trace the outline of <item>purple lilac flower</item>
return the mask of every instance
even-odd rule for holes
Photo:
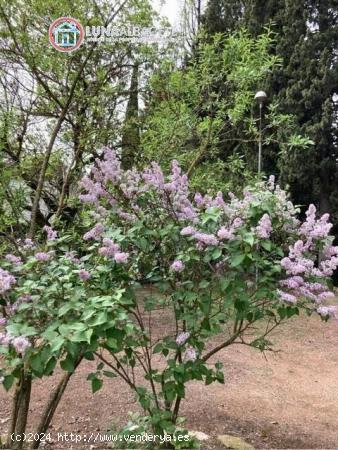
[[[289,257],[292,258],[298,258],[302,256],[304,252],[308,249],[308,245],[303,242],[302,240],[298,240],[294,245],[289,247]]]
[[[97,176],[98,172],[94,173],[96,174],[96,178],[99,176],[98,180],[101,181],[102,177],[105,183],[110,182],[116,184],[120,181],[122,173],[121,164],[119,157],[115,151],[105,147],[103,154],[103,160],[96,159],[97,166],[101,173]]]
[[[50,260],[52,256],[52,254],[50,253],[42,252],[38,252],[35,254],[35,258],[39,261],[42,262],[46,262]]]
[[[14,276],[12,275],[7,271],[0,268],[0,294],[2,294],[9,290],[12,286],[12,285],[16,283],[16,280]]]
[[[318,293],[318,297],[320,301],[326,300],[326,299],[334,297],[336,295],[332,292],[330,291],[327,291],[323,292],[319,294]]]
[[[330,258],[332,259],[324,260],[320,263],[320,269],[323,274],[325,277],[329,277],[333,275],[333,272],[337,269],[338,265],[338,257],[334,256]]]
[[[86,270],[84,269],[80,269],[78,273],[79,277],[82,281],[86,281],[91,277],[90,273]]]
[[[188,236],[192,235],[197,232],[196,231],[195,228],[191,226],[186,226],[188,227],[184,227],[181,231],[180,234],[183,236]]]
[[[197,233],[194,234],[193,237],[200,242],[207,245],[211,245],[215,246],[218,245],[218,241],[215,235],[209,234],[197,232]]]
[[[184,345],[189,338],[190,337],[190,333],[188,332],[182,332],[177,336],[176,341],[177,345]]]
[[[241,227],[242,226],[244,222],[242,221],[244,220],[238,217],[233,220],[232,227],[236,229],[237,228]]]
[[[179,218],[185,220],[183,219],[189,220],[195,223],[196,222],[198,221],[197,216],[197,214],[195,210],[192,206],[191,204],[187,205],[182,204],[178,209],[178,216]]]
[[[110,257],[114,257],[116,253],[120,251],[120,249],[119,245],[115,243],[110,239],[108,238],[104,238],[103,241],[104,247],[99,248],[98,252],[99,252],[100,255]]]
[[[222,240],[233,240],[235,237],[233,231],[233,229],[227,229],[223,226],[222,226],[217,233],[218,238]]]
[[[101,236],[104,231],[104,226],[100,223],[98,223],[90,230],[84,234],[83,239],[86,240],[94,239],[97,240]]]
[[[3,317],[1,317],[0,320],[0,326],[5,326],[7,323],[7,319]]]
[[[306,236],[316,239],[319,239],[327,236],[331,229],[333,225],[329,221],[329,214],[325,214],[318,220],[316,220],[316,208],[312,203],[308,209],[306,213],[307,218],[300,228],[300,232]]]
[[[22,264],[22,259],[19,257],[12,254],[7,254],[5,257],[7,261],[11,262],[13,265],[17,265],[17,266]]]
[[[116,212],[116,213],[120,218],[129,222],[135,222],[137,218],[136,215],[122,211],[121,209],[117,209]]]
[[[180,260],[176,260],[170,265],[171,269],[175,272],[179,272],[183,271],[185,267],[183,262]]]
[[[298,293],[299,296],[302,296],[316,302],[320,301],[316,294],[315,294],[308,289],[304,286],[300,286],[295,293]]]
[[[195,361],[197,358],[197,351],[193,347],[189,346],[184,353],[183,358],[183,359],[185,362],[190,361]]]
[[[327,318],[325,317],[336,318],[334,319],[338,318],[338,307],[336,306],[319,306],[317,309],[317,313],[322,317]]]
[[[280,285],[289,289],[296,289],[303,285],[304,284],[304,280],[302,277],[298,276],[294,276],[284,280],[280,281]]]
[[[80,186],[86,190],[88,192],[85,194],[81,194],[79,197],[82,202],[87,203],[95,203],[98,201],[98,197],[104,194],[104,190],[100,182],[94,182],[88,175],[84,176],[80,183]]]
[[[269,238],[272,231],[272,227],[271,220],[268,214],[264,214],[260,220],[259,219],[258,225],[256,229],[257,236],[263,239],[267,239]]]
[[[117,252],[116,254],[115,252],[114,258],[116,262],[117,263],[121,263],[123,264],[128,262],[129,254],[124,252]]]
[[[204,207],[205,205],[205,200],[203,196],[199,193],[199,192],[195,194],[194,199],[195,202],[197,207],[200,208]]]
[[[321,292],[326,291],[327,287],[324,285],[320,283],[316,282],[313,283],[307,282],[303,285],[308,289],[314,292]]]
[[[292,295],[280,290],[277,290],[277,293],[280,299],[281,300],[285,302],[294,304],[297,303],[297,298],[293,295]]]
[[[142,175],[143,179],[146,183],[147,185],[155,187],[160,189],[164,189],[165,182],[163,173],[161,168],[156,162],[152,162],[150,168],[145,169]]]
[[[30,346],[31,345],[27,339],[27,338],[26,338],[22,336],[18,337],[15,337],[12,341],[11,343],[17,352],[17,353],[24,354],[25,352]]]
[[[23,248],[26,249],[31,249],[35,247],[33,246],[35,246],[33,241],[31,240],[33,239],[27,238],[23,241],[24,246],[23,244]]]
[[[2,333],[0,333],[0,345],[7,346],[12,342],[13,337],[10,333],[6,332]]]
[[[76,253],[75,251],[65,252],[65,258],[71,262],[75,264],[79,264],[81,259],[77,258]]]
[[[281,260],[281,264],[282,268],[284,268],[287,274],[292,275],[306,274],[310,274],[313,269],[314,264],[311,260],[303,258],[292,260],[288,257],[286,257]]]
[[[324,255],[324,257],[329,258],[333,256],[337,256],[338,254],[338,246],[329,246],[325,248],[323,253]]]
[[[46,226],[43,227],[43,231],[45,231],[47,235],[47,239],[50,241],[53,241],[57,239],[57,232],[51,227],[46,225]]]

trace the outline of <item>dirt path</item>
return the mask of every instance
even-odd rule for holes
[[[188,418],[188,428],[208,433],[212,438],[201,448],[209,450],[219,450],[220,446],[215,439],[218,434],[231,434],[243,437],[258,448],[309,449],[338,449],[338,323],[334,321],[324,325],[317,317],[309,318],[294,318],[274,333],[273,340],[276,349],[281,348],[281,352],[263,355],[256,350],[239,345],[232,346],[220,353],[218,359],[223,362],[225,369],[225,385],[216,384],[206,387],[195,382],[190,384],[187,390],[187,400],[183,403],[182,414]],[[123,383],[116,379],[107,380],[102,390],[92,396],[86,377],[89,371],[95,370],[95,364],[86,361],[72,378],[54,419],[50,430],[52,438],[57,441],[57,433],[79,433],[83,435],[92,432],[105,431],[111,424],[123,424],[128,411],[137,409],[132,396]],[[37,423],[42,406],[56,380],[50,380],[34,382],[33,401],[30,412],[30,427]],[[6,433],[10,411],[10,396],[0,389],[0,434]],[[52,445],[52,449],[72,449],[71,444],[59,442]],[[91,445],[82,442],[73,448],[89,449]]]

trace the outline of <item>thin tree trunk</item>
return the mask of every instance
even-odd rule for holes
[[[40,171],[38,183],[34,198],[31,215],[31,219],[29,235],[31,239],[34,237],[36,228],[36,222],[39,206],[39,204],[47,170],[50,157],[55,141],[64,120],[68,109],[64,108],[56,124],[52,133],[51,138],[48,145]]]
[[[58,405],[64,393],[69,381],[71,377],[82,360],[82,356],[75,366],[74,372],[69,372],[65,373],[63,377],[60,381],[56,389],[52,393],[49,398],[48,402],[44,410],[37,429],[35,433],[39,436],[38,440],[34,440],[32,444],[32,449],[38,449],[41,442],[40,436],[41,437],[46,433],[51,422]]]
[[[15,433],[15,429],[17,420],[19,404],[20,390],[20,381],[16,386],[12,401],[12,407],[11,414],[10,425],[7,438],[7,444],[10,448],[12,441],[12,434]]]
[[[18,403],[18,408],[14,436],[14,440],[9,440],[12,444],[11,448],[14,450],[22,450],[24,442],[23,438],[26,428],[31,394],[31,390],[32,380],[31,374],[27,374],[25,370],[24,370],[22,378],[22,382],[20,388]],[[16,436],[20,437],[20,441],[16,441]]]

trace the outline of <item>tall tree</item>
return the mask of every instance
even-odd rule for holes
[[[139,152],[140,142],[139,117],[138,92],[138,86],[139,66],[138,62],[135,62],[133,68],[130,85],[130,91],[126,111],[122,137],[122,164],[125,169],[128,169],[132,167],[136,160]]]
[[[337,161],[338,155],[337,122],[338,64],[338,6],[336,0],[300,0],[296,2],[291,0],[245,0],[238,2],[231,0],[209,0],[204,17],[205,26],[210,33],[222,31],[227,32],[245,26],[254,37],[260,34],[266,26],[270,26],[277,34],[275,45],[271,47],[271,52],[282,56],[283,62],[279,67],[275,67],[263,87],[267,90],[270,100],[277,102],[282,113],[291,113],[296,115],[299,133],[307,135],[315,144],[305,151],[298,148],[279,152],[275,145],[267,148],[269,159],[269,169],[279,171],[283,182],[289,184],[295,202],[303,205],[313,202],[318,206],[321,212],[330,212],[338,225],[337,181],[338,177]]]

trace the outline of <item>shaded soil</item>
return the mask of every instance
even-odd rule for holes
[[[218,434],[231,434],[242,437],[257,448],[276,449],[338,449],[338,324],[334,320],[324,325],[318,317],[296,317],[275,331],[272,338],[277,352],[262,354],[256,350],[242,345],[234,345],[220,352],[213,362],[220,359],[225,369],[225,385],[216,384],[206,387],[196,382],[188,384],[186,400],[183,404],[181,414],[188,418],[186,426],[190,429],[206,432],[211,438],[200,446],[206,450],[219,450],[221,446],[216,439]],[[53,443],[45,447],[57,450],[72,449],[108,448],[101,445],[82,442],[76,445],[58,440],[58,433],[77,433],[88,436],[92,433],[103,432],[112,426],[117,427],[126,422],[127,411],[137,411],[138,407],[124,382],[117,379],[107,379],[102,389],[93,396],[87,378],[88,372],[95,371],[96,362],[84,361],[73,375],[51,425],[50,432]],[[50,391],[57,383],[58,373],[55,377],[34,383],[28,430],[33,430]],[[0,389],[0,435],[8,430],[10,412],[10,395]],[[168,329],[168,318],[160,313],[157,321],[158,331],[164,334]]]

